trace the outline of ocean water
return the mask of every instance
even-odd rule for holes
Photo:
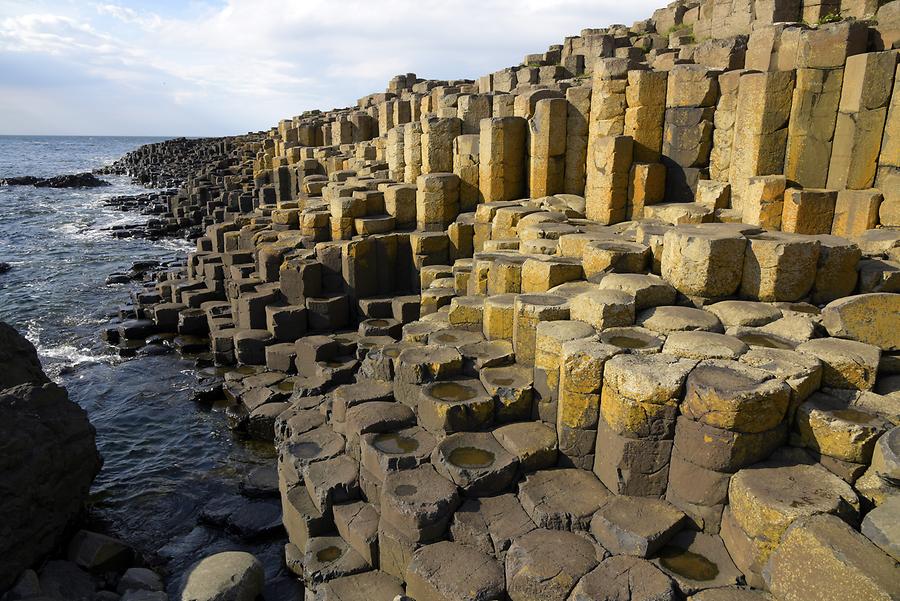
[[[105,285],[109,273],[127,271],[134,261],[145,259],[167,260],[182,256],[191,246],[182,240],[114,239],[106,229],[118,224],[141,223],[147,217],[102,206],[106,197],[147,191],[125,177],[104,176],[113,186],[90,189],[57,189],[0,185],[0,261],[12,264],[12,270],[0,275],[0,318],[20,330],[37,348],[46,373],[68,389],[70,397],[86,410],[97,431],[97,443],[105,464],[92,489],[90,520],[157,560],[166,573],[167,590],[174,595],[187,568],[202,557],[223,550],[240,549],[252,551],[264,562],[270,584],[265,597],[275,599],[289,598],[297,592],[282,566],[283,540],[246,544],[200,519],[204,508],[224,503],[241,504],[237,483],[252,468],[273,461],[271,448],[245,443],[232,435],[221,412],[208,410],[189,401],[191,385],[196,382],[192,362],[173,355],[121,359],[99,338],[99,330],[118,306],[128,301],[129,285]],[[143,144],[155,142],[163,138],[107,137],[48,137],[0,136],[0,178],[23,175],[47,176],[88,171],[109,163]]]

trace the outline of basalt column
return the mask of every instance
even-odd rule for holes
[[[885,226],[896,227],[900,226],[900,66],[898,66],[895,76],[892,96],[888,112],[879,160],[876,181],[876,186],[884,193],[884,199],[880,207],[879,218],[881,224]]]
[[[623,221],[626,217],[628,182],[633,156],[633,142],[631,137],[622,135],[624,130],[628,60],[622,59],[604,59],[596,64],[593,83],[588,140],[585,194],[587,218],[605,224],[613,224]]]
[[[788,131],[787,126],[790,114],[794,83],[794,71],[778,71],[761,73],[747,73],[741,76],[739,87],[735,131],[733,143],[729,180],[732,184],[732,207],[742,212],[741,200],[748,178],[759,175],[777,174],[782,172]]]
[[[528,148],[529,152],[528,186],[530,198],[539,198],[564,191],[564,179],[566,144],[567,108],[568,102],[562,98],[547,98],[538,101],[535,106],[534,116],[529,120]]]
[[[662,152],[663,162],[667,166],[666,183],[666,201],[689,201],[693,199],[699,180],[708,178],[708,165],[712,142],[714,108],[718,97],[717,72],[700,65],[678,65],[668,73],[666,100],[665,123]]]
[[[588,123],[590,110],[591,90],[589,86],[570,87],[566,92],[567,109],[565,168],[564,193],[582,195],[584,191],[585,181],[585,167],[587,155],[588,135]]]
[[[460,179],[459,196],[460,211],[473,211],[482,198],[479,186],[479,134],[465,134],[453,139],[453,171]]]
[[[404,125],[404,175],[403,182],[410,184],[415,184],[418,177],[422,172],[422,126],[420,121],[414,121]]]
[[[835,141],[828,172],[827,188],[867,189],[874,184],[878,159],[892,88],[893,78],[897,63],[897,54],[892,51],[854,55],[847,59],[835,132]]]
[[[522,117],[493,117],[481,120],[479,146],[479,187],[485,202],[512,200],[520,198],[524,195],[525,189],[526,131],[528,122]]]
[[[421,138],[422,156],[422,174],[443,172],[441,173],[453,172],[453,158],[452,153],[453,141],[461,132],[461,121],[455,117],[447,118],[430,118],[422,121],[422,134]]]

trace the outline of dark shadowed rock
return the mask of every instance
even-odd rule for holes
[[[90,485],[103,464],[95,444],[95,432],[83,409],[69,399],[65,390],[49,381],[42,371],[34,347],[7,325],[0,323],[0,475],[0,564],[0,591],[8,588],[22,571],[33,564],[56,546],[65,526],[79,511],[88,494]]]
[[[20,177],[15,177],[0,179],[0,185],[33,185],[41,179],[34,176],[18,176]]]
[[[96,584],[89,573],[72,562],[59,560],[51,560],[40,570],[40,586],[42,594],[47,598],[52,599],[74,600],[91,599],[96,591]]]
[[[56,176],[49,178],[40,178],[32,176],[25,176],[8,178],[0,180],[0,185],[31,185],[37,187],[64,188],[89,187],[98,187],[111,185],[110,183],[97,177],[90,173],[80,173]]]
[[[35,347],[13,328],[4,322],[0,322],[0,375],[0,390],[26,383],[42,384],[49,381],[42,369]]]

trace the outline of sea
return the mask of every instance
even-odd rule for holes
[[[0,317],[32,341],[49,376],[68,390],[69,397],[85,409],[97,433],[97,445],[105,463],[92,488],[87,523],[134,546],[164,573],[168,593],[174,599],[191,565],[214,552],[242,549],[254,553],[267,568],[266,599],[296,599],[301,590],[283,566],[283,538],[249,543],[208,517],[223,508],[252,511],[252,501],[241,496],[238,483],[255,467],[274,464],[272,445],[253,444],[237,437],[227,427],[223,412],[191,402],[191,391],[196,382],[194,363],[175,354],[123,359],[99,337],[101,329],[129,298],[129,284],[105,284],[110,273],[125,272],[138,260],[169,260],[181,257],[192,247],[186,240],[169,239],[159,241],[111,236],[112,226],[142,223],[147,217],[104,206],[104,198],[148,192],[125,176],[101,176],[113,185],[89,189],[57,189],[0,185],[0,262],[10,263],[11,270],[0,275]],[[107,165],[131,150],[166,138],[138,137],[0,136],[0,178],[28,175],[44,177],[89,171]]]

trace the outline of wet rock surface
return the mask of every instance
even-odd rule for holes
[[[45,178],[30,176],[15,177],[0,179],[0,185],[19,186],[27,186],[55,188],[88,188],[106,186],[111,184],[91,173],[80,173],[78,174],[62,175]]]

